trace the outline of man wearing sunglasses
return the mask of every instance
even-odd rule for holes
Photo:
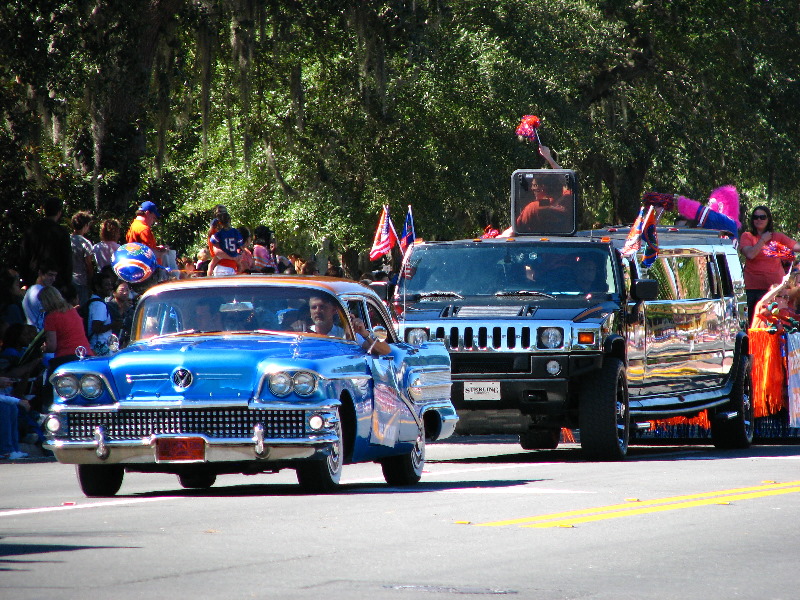
[[[781,283],[786,273],[781,261],[794,259],[793,253],[800,251],[800,244],[782,233],[773,231],[773,219],[770,211],[766,206],[761,205],[754,207],[749,220],[749,230],[744,232],[740,239],[740,249],[745,259],[744,279],[747,296],[749,318],[753,318],[756,303],[763,297],[772,286]]]

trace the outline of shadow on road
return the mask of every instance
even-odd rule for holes
[[[106,546],[84,545],[50,544],[34,544],[6,543],[0,542],[0,572],[15,571],[27,571],[39,564],[59,564],[65,562],[63,559],[53,560],[34,559],[30,558],[24,559],[19,557],[30,557],[49,554],[85,550],[108,550],[126,548],[132,548],[128,546]]]
[[[341,495],[367,493],[384,493],[388,494],[405,493],[421,493],[465,489],[488,489],[507,488],[526,485],[530,483],[548,481],[548,479],[526,479],[492,480],[466,480],[451,482],[421,482],[415,485],[405,486],[390,486],[381,482],[342,483],[334,494]],[[118,498],[177,497],[232,497],[317,495],[305,493],[297,484],[265,484],[218,485],[208,489],[180,489],[172,491],[157,491],[115,496]]]

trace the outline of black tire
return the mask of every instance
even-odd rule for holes
[[[337,441],[332,447],[328,456],[323,460],[310,460],[302,462],[296,468],[297,479],[302,489],[308,493],[329,493],[334,491],[338,488],[341,476],[344,457],[344,448],[341,424],[337,428]]]
[[[621,360],[609,357],[604,359],[602,369],[585,382],[582,388],[579,400],[579,423],[581,444],[584,455],[590,460],[609,461],[623,460],[627,454],[630,434],[629,400],[625,367]]]
[[[124,476],[124,468],[117,465],[76,465],[76,473],[82,492],[88,497],[110,497],[115,495],[121,487]]]
[[[188,489],[207,489],[213,486],[216,480],[216,473],[202,469],[196,469],[178,474],[179,481],[182,487]]]
[[[561,428],[549,428],[545,429],[531,429],[519,435],[519,442],[522,448],[527,450],[546,449],[556,449],[560,442],[561,432]]]
[[[412,450],[408,453],[383,459],[381,462],[382,471],[387,484],[393,486],[403,486],[416,484],[420,481],[424,466],[425,460],[425,450],[426,446],[425,441],[424,432],[420,432]]]
[[[728,401],[711,419],[711,429],[712,441],[715,447],[721,449],[745,449],[750,447],[753,441],[754,431],[754,411],[752,399],[751,363],[748,355],[742,355]],[[736,413],[735,417],[729,419],[721,416],[721,413]]]

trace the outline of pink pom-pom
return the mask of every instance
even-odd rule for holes
[[[709,198],[709,207],[714,210],[732,219],[736,223],[737,228],[741,228],[741,224],[739,220],[739,193],[733,185],[725,185],[715,189],[711,194]]]

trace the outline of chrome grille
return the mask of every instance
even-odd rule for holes
[[[264,428],[264,438],[301,438],[305,436],[305,410],[197,409],[185,409],[173,410],[158,409],[154,410],[124,410],[102,413],[67,413],[67,438],[71,441],[93,440],[94,429],[99,426],[103,428],[107,440],[141,439],[154,434],[202,434],[212,438],[252,438],[254,425],[261,424]]]
[[[536,344],[535,333],[532,327],[524,326],[496,326],[492,327],[480,326],[462,326],[440,327],[432,329],[434,338],[444,341],[446,347],[450,350],[521,350],[530,348]]]

